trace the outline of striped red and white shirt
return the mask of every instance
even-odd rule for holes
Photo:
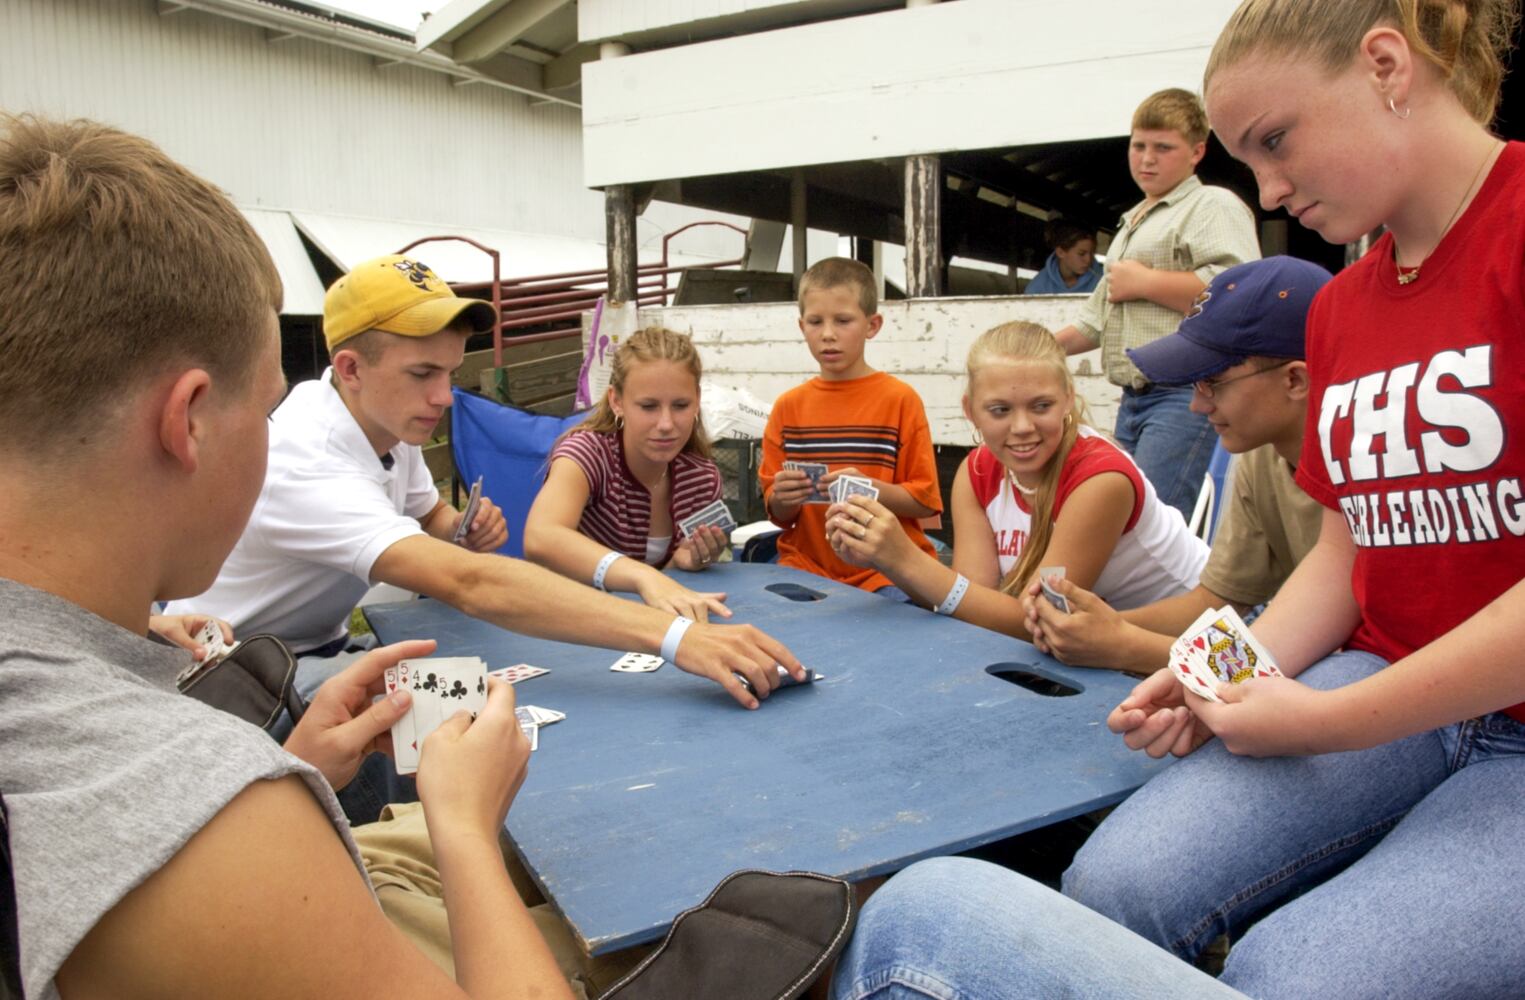
[[[648,542],[652,519],[650,494],[630,471],[625,459],[621,434],[614,432],[573,431],[551,451],[550,462],[566,457],[581,469],[589,485],[589,497],[577,529],[583,534],[634,560],[660,566],[670,560],[681,539],[673,533],[659,559],[648,559]],[[722,496],[722,480],[716,463],[691,453],[681,451],[669,465],[670,496],[669,511],[673,526]]]

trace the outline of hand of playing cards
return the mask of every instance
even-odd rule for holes
[[[472,524],[478,512],[481,502],[483,477],[479,475],[472,485],[464,511],[455,531],[452,541],[456,544],[463,544],[471,529]]]
[[[1256,677],[1283,676],[1274,660],[1253,637],[1248,627],[1232,607],[1227,605],[1220,609],[1208,609],[1172,644],[1169,667],[1186,689],[1209,701],[1222,702],[1214,687],[1220,683],[1237,684]]]
[[[1066,572],[1066,567],[1059,566],[1039,568],[1039,580],[1042,593],[1045,599],[1054,607],[1060,611],[1068,614],[1072,612],[1069,601],[1055,586],[1056,581],[1065,580]]]
[[[418,769],[421,745],[430,734],[458,711],[465,709],[475,718],[486,702],[486,664],[478,657],[438,657],[401,660],[382,674],[388,695],[399,689],[407,689],[412,696],[412,703],[407,713],[394,724],[391,731],[394,757],[398,774],[414,774]]]
[[[197,662],[198,666],[222,659],[237,649],[240,644],[237,640],[230,645],[225,643],[221,628],[216,620],[209,618],[195,636],[195,643],[203,649],[203,654]]]
[[[716,499],[704,508],[679,522],[680,533],[686,537],[692,536],[697,529],[704,526],[713,525],[728,534],[736,528],[737,524],[723,500]]]
[[[812,492],[804,498],[803,503],[830,503],[831,499],[821,486],[820,481],[828,472],[828,466],[824,463],[785,461],[782,466],[785,469],[801,472],[811,481]]]
[[[872,500],[878,500],[879,491],[868,478],[854,475],[840,475],[829,485],[828,492],[830,501],[834,503],[842,503],[852,496],[865,496]]]

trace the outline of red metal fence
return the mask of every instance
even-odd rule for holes
[[[453,288],[461,295],[490,299],[498,310],[501,322],[494,332],[494,365],[501,368],[504,335],[509,333],[517,344],[581,335],[581,314],[591,309],[608,288],[608,270],[600,269],[502,279],[499,252],[464,236],[432,236],[415,241],[397,251],[402,254],[423,243],[452,240],[466,243],[489,255],[493,264],[493,281],[453,284]],[[642,305],[666,305],[676,288],[669,283],[669,276],[691,268],[716,269],[742,264],[743,257],[694,265],[672,266],[669,257],[669,242],[684,231],[699,226],[723,226],[746,236],[746,230],[727,222],[707,220],[691,223],[663,236],[661,260],[637,267],[637,304]],[[513,334],[523,329],[535,332]]]

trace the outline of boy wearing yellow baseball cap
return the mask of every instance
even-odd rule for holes
[[[355,656],[362,645],[347,633],[354,605],[372,585],[382,582],[427,595],[506,629],[553,639],[656,654],[677,628],[676,665],[715,680],[748,708],[758,705],[733,672],[740,672],[765,696],[778,682],[775,661],[799,675],[799,663],[781,644],[751,626],[683,625],[672,613],[614,598],[552,572],[493,552],[507,538],[502,512],[485,497],[461,544],[451,544],[463,515],[439,497],[418,446],[430,440],[451,401],[451,373],[461,365],[468,336],[491,329],[497,318],[490,303],[458,297],[429,267],[411,257],[392,255],[361,263],[331,287],[325,299],[324,326],[332,364],[319,378],[296,385],[270,417],[269,456],[264,485],[246,528],[210,591],[172,604],[166,611],[216,615],[232,623],[236,633],[273,633],[299,654],[298,688],[305,696]],[[347,811],[367,813],[385,803],[345,803]],[[575,614],[546,614],[546,609],[575,610]]]

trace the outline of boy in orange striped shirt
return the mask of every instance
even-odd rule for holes
[[[801,280],[799,325],[821,375],[781,395],[773,405],[765,433],[760,483],[771,520],[784,529],[779,539],[780,563],[889,596],[907,599],[888,579],[873,569],[853,566],[839,558],[826,540],[824,503],[807,501],[816,488],[805,472],[783,466],[785,462],[826,464],[828,472],[818,483],[822,492],[839,476],[854,475],[869,479],[879,491],[879,501],[898,516],[908,536],[929,555],[934,551],[917,520],[940,515],[942,508],[931,438],[922,402],[912,387],[891,375],[872,369],[864,359],[864,346],[882,326],[872,272],[858,261],[834,256],[809,267]]]

